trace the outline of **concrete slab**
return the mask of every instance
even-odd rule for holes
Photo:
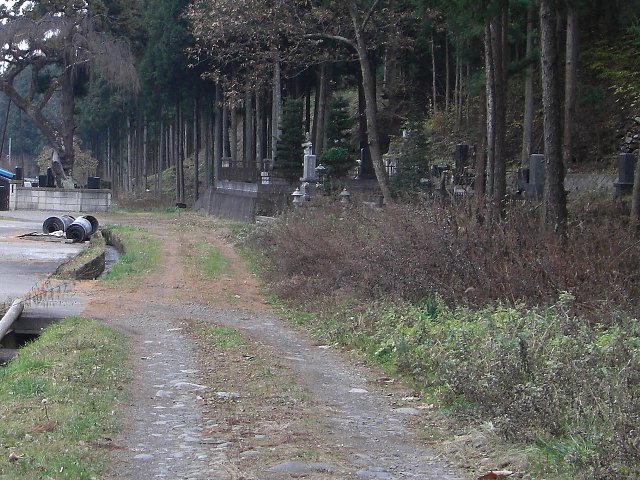
[[[0,212],[0,303],[5,302],[9,305],[16,297],[25,300],[24,309],[21,315],[14,323],[11,330],[0,342],[0,348],[9,347],[0,351],[0,363],[15,355],[15,347],[22,343],[19,339],[37,335],[50,324],[68,316],[81,315],[85,307],[86,299],[80,295],[64,281],[50,280],[50,275],[62,264],[88,247],[88,243],[73,243],[63,238],[52,239],[48,237],[25,237],[25,235],[42,232],[42,224],[47,217],[60,215],[59,213],[38,211],[14,211],[12,212]],[[69,213],[75,217],[80,214]]]
[[[45,280],[64,262],[80,253],[88,245],[63,241],[51,242],[20,238],[21,235],[42,231],[42,224],[46,218],[56,214],[52,212],[32,211],[17,211],[15,212],[0,212],[0,302],[10,302],[17,298],[23,298],[39,284]]]

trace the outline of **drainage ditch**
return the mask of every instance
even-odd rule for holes
[[[43,309],[38,307],[39,313],[25,313],[16,319],[7,333],[0,341],[0,366],[12,359],[17,353],[18,349],[31,341],[37,339],[43,329],[49,325],[62,319],[61,315],[52,314],[46,307]],[[104,262],[104,267],[98,266],[95,270],[98,275],[92,278],[102,278],[111,270],[121,257],[121,251],[122,247],[118,239],[113,237],[109,231],[103,231],[102,233],[105,240],[104,251],[104,255],[98,255]],[[86,267],[84,266],[79,266],[78,271]]]

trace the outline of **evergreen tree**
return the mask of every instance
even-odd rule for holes
[[[327,147],[322,153],[320,157],[320,161],[327,169],[327,176],[336,178],[345,176],[355,164],[356,157],[349,145],[348,136],[353,123],[348,112],[348,101],[342,97],[335,97],[329,103],[328,120],[326,130],[328,142]]]
[[[283,178],[288,179],[291,184],[296,181],[303,175],[303,159],[304,153],[302,144],[305,142],[303,127],[303,104],[301,100],[289,98],[285,102],[282,115],[281,128],[282,133],[277,145],[277,156],[275,162],[274,169],[277,175]]]
[[[398,157],[398,164],[396,173],[392,178],[391,186],[395,195],[402,197],[409,198],[413,192],[423,187],[422,179],[429,177],[429,149],[430,141],[426,130],[417,125],[415,128],[410,129],[408,137],[404,139]]]
[[[329,109],[327,127],[326,131],[328,140],[328,146],[347,146],[348,140],[349,132],[353,125],[353,122],[348,111],[349,103],[344,97],[336,96],[329,103]]]

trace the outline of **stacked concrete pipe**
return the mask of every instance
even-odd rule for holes
[[[50,234],[59,231],[65,232],[70,225],[74,222],[75,218],[69,215],[63,215],[59,217],[55,216],[49,217],[43,222],[43,233]]]
[[[87,240],[98,231],[99,224],[96,218],[90,215],[85,215],[77,218],[68,227],[65,231],[66,237],[67,239],[71,239],[74,243],[81,242]]]

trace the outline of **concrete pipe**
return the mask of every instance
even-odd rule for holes
[[[59,217],[52,216],[46,219],[43,223],[43,233],[48,234],[58,231],[66,231],[69,226],[75,221],[74,217],[69,215],[63,215]]]
[[[78,217],[66,230],[66,238],[71,239],[74,243],[81,242],[88,240],[91,235],[92,229],[92,225],[89,220],[84,217]]]
[[[20,299],[15,299],[10,308],[0,320],[0,341],[1,341],[17,318],[21,315],[24,307],[23,301]]]
[[[98,230],[99,226],[99,222],[98,221],[94,216],[88,215],[84,215],[83,217],[90,222],[91,226],[91,231],[89,235],[90,236],[94,235]]]

